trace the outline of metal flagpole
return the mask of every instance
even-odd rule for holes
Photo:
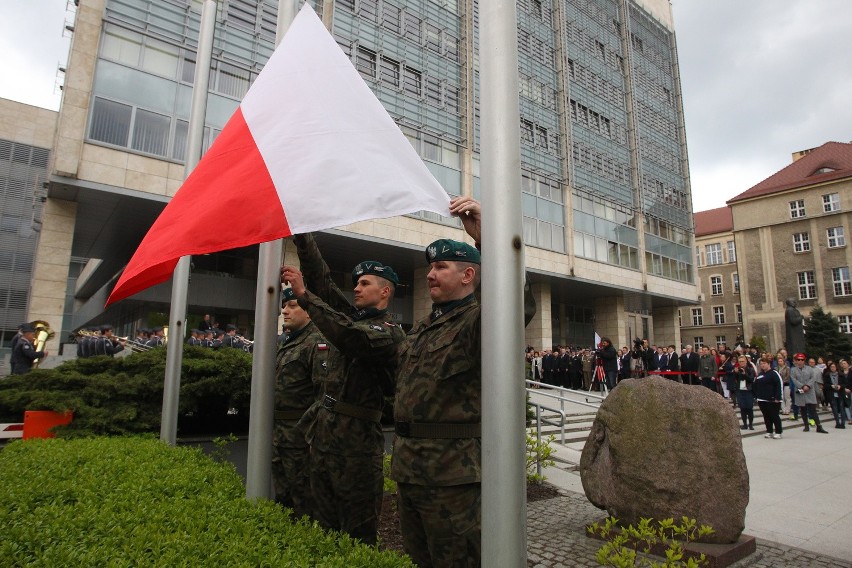
[[[176,445],[179,394],[183,349],[184,325],[186,320],[187,304],[191,257],[185,256],[180,258],[173,274],[169,323],[171,340],[166,347],[167,351],[161,424],[160,440],[172,445]],[[187,137],[187,147],[185,159],[185,178],[189,176],[201,158],[208,91],[209,75],[215,26],[216,0],[205,0],[202,10],[189,123]]]
[[[482,370],[483,384],[482,565],[492,567],[526,566],[525,413],[523,350],[523,300],[524,256],[521,207],[520,134],[518,89],[517,18],[515,0],[491,0],[479,3],[480,26],[482,211]]]
[[[278,240],[260,244],[257,281],[255,317],[255,336],[253,356],[247,464],[246,498],[272,498],[271,478],[272,436],[274,410],[275,366],[280,290],[279,271],[282,258],[283,240]],[[279,0],[276,45],[280,42],[296,15],[296,0]]]

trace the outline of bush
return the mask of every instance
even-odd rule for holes
[[[51,439],[12,442],[0,452],[0,525],[4,528],[0,544],[0,565],[7,566],[292,566],[387,567],[412,566],[408,559],[354,542],[346,535],[325,532],[307,520],[293,521],[286,511],[268,500],[246,501],[243,483],[231,465],[216,463],[195,449],[170,447],[152,438],[124,437],[72,440]]]
[[[0,422],[22,422],[24,410],[74,411],[74,419],[71,424],[56,429],[57,435],[67,437],[109,434],[116,435],[159,431],[160,427],[166,359],[166,349],[154,349],[118,358],[102,356],[69,361],[53,369],[37,369],[25,374],[4,379],[0,396]],[[182,416],[179,425],[189,429],[189,421],[198,422],[210,417],[225,418],[230,408],[237,408],[237,415],[247,416],[250,401],[251,355],[241,350],[233,349],[215,350],[184,346],[179,409]]]
[[[709,564],[704,554],[685,551],[684,544],[699,540],[703,537],[713,534],[714,530],[708,525],[698,526],[697,521],[684,516],[678,524],[671,518],[660,521],[654,521],[650,518],[642,518],[639,523],[623,528],[619,526],[619,520],[609,516],[602,525],[596,522],[586,527],[589,535],[608,541],[596,552],[596,560],[600,565],[618,568],[633,568],[637,566],[646,566],[650,568],[698,568]],[[638,553],[665,556],[665,561],[659,563],[649,558],[637,555]]]

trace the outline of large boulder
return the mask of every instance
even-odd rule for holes
[[[713,527],[715,534],[701,540],[712,543],[734,543],[744,529],[745,513],[749,498],[749,479],[738,422],[727,403],[717,394],[703,387],[685,385],[662,378],[626,379],[616,387],[602,403],[581,456],[580,473],[586,496],[595,505],[621,521],[622,526],[637,523],[643,516],[659,520],[686,516]]]

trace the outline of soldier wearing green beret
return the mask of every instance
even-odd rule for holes
[[[433,305],[429,316],[414,326],[399,349],[394,409],[395,431],[391,476],[398,484],[400,521],[405,550],[420,568],[480,566],[481,546],[481,343],[480,306],[475,295],[480,279],[480,251],[469,244],[448,239],[440,239],[430,244],[424,253],[430,266],[427,281]],[[480,240],[481,212],[479,202],[467,196],[451,200],[450,211],[461,218],[466,231],[478,245]],[[530,295],[526,294],[528,324],[534,313]]]
[[[315,507],[315,518],[326,528],[344,531],[368,544],[376,544],[378,519],[382,503],[384,438],[380,423],[384,398],[393,394],[393,354],[405,335],[400,327],[389,321],[387,309],[399,280],[393,268],[377,261],[363,261],[353,269],[354,307],[335,284],[311,234],[294,236],[302,271],[292,266],[282,266],[281,280],[290,283],[298,302],[328,341],[326,365],[321,375],[319,398],[298,424],[306,429],[306,438],[310,446],[310,475]]]
[[[276,502],[293,510],[297,517],[314,515],[313,499],[310,485],[309,448],[303,432],[297,425],[310,406],[316,401],[319,377],[324,373],[328,349],[327,342],[306,311],[298,304],[291,288],[286,288],[283,295],[282,314],[287,337],[280,345],[277,353],[273,439],[272,471]]]

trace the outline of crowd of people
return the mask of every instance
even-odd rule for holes
[[[817,405],[831,409],[837,429],[845,429],[847,421],[852,420],[852,375],[849,359],[825,360],[796,353],[792,357],[782,348],[774,355],[760,351],[756,346],[740,345],[730,351],[724,343],[717,348],[700,347],[697,353],[690,344],[678,352],[673,344],[665,347],[648,344],[647,340],[636,339],[631,349],[625,346],[616,352],[608,338],[603,338],[597,348],[589,349],[559,346],[539,352],[530,347],[526,349],[527,379],[535,386],[542,384],[573,389],[613,388],[623,379],[656,375],[690,385],[701,385],[717,393],[739,410],[742,430],[754,430],[754,407],[756,401],[764,420],[767,438],[781,439],[783,430],[782,415],[793,421],[803,420],[805,432],[814,426],[817,433],[828,433],[820,422]]]

